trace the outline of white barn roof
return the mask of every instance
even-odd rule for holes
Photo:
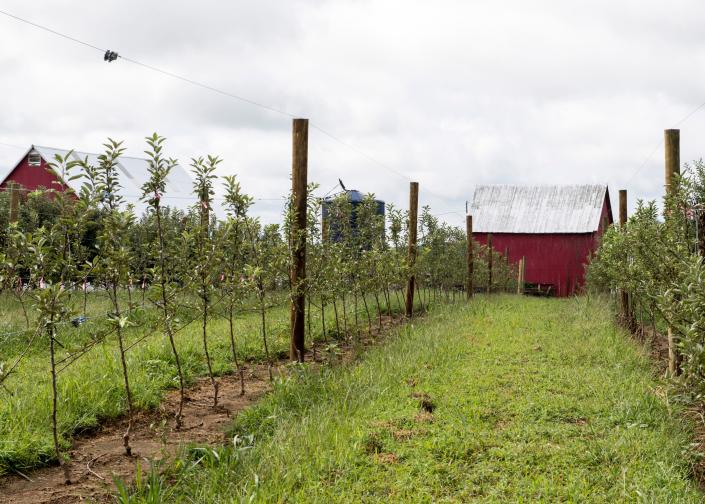
[[[142,215],[146,208],[146,204],[141,201],[142,187],[149,177],[148,168],[148,163],[147,159],[125,156],[121,156],[118,160],[117,171],[119,175],[120,193],[126,203],[134,205],[136,216]],[[166,190],[162,200],[164,205],[184,210],[195,203],[196,199],[192,192],[193,180],[188,172],[179,164],[172,168],[166,181]],[[33,146],[33,150],[39,153],[46,162],[55,162],[55,154],[65,157],[70,150],[39,146]],[[72,156],[76,160],[83,160],[88,158],[88,163],[96,167],[100,164],[97,154],[73,151]],[[83,178],[63,181],[73,190],[78,193],[83,182]],[[78,174],[79,169],[75,168],[71,173]]]
[[[597,231],[605,199],[608,195],[607,185],[526,186],[489,185],[476,188],[469,213],[473,218],[473,232],[488,233],[519,233],[534,234],[557,233],[591,233]]]

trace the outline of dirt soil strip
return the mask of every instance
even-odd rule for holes
[[[233,415],[252,404],[271,388],[266,365],[250,366],[246,372],[246,394],[241,397],[239,377],[235,374],[219,377],[220,394],[220,406],[217,410],[212,408],[212,388],[208,378],[200,379],[187,390],[187,401],[184,407],[184,425],[180,431],[174,431],[174,416],[179,400],[178,390],[168,392],[165,399],[157,410],[137,413],[131,434],[132,457],[126,457],[121,439],[127,424],[125,418],[107,423],[91,434],[76,439],[70,452],[71,485],[63,485],[63,471],[57,466],[43,468],[27,474],[29,481],[19,476],[9,476],[0,480],[0,502],[18,504],[93,502],[114,502],[111,496],[115,489],[112,477],[118,477],[128,482],[132,480],[139,463],[143,470],[148,470],[152,462],[173,456],[183,444],[194,443],[214,446],[225,444],[225,431],[231,424]]]

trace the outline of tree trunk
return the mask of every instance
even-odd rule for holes
[[[58,436],[57,411],[57,377],[55,359],[55,338],[54,317],[52,313],[48,329],[48,333],[50,340],[50,356],[51,366],[52,388],[52,429],[54,446],[59,465],[62,467],[64,475],[64,483],[67,485],[71,484],[69,465],[65,463],[61,454],[60,446]]]
[[[228,312],[229,328],[231,348],[232,355],[236,368],[236,370],[239,374],[241,390],[240,393],[241,396],[245,394],[244,375],[244,371],[240,365],[237,356],[235,339],[234,332],[234,308],[232,303],[230,302]]]

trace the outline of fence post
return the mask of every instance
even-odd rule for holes
[[[472,216],[467,214],[466,219],[467,250],[467,267],[466,290],[467,299],[471,299],[474,293],[473,278],[473,272],[474,268],[473,259],[474,261],[473,253],[472,230]]]
[[[19,218],[20,189],[17,184],[13,183],[9,186],[10,190],[10,197],[9,222],[12,223],[17,222]]]
[[[292,262],[290,272],[290,279],[293,292],[291,307],[291,336],[290,359],[303,362],[305,349],[305,287],[306,273],[305,266],[306,256],[307,190],[308,131],[308,119],[294,119],[292,133],[292,206],[291,210],[293,213],[291,227]]]
[[[674,188],[674,177],[680,173],[680,130],[676,129],[668,129],[664,131],[665,157],[665,188],[666,196],[670,196]],[[681,374],[681,364],[682,358],[677,345],[678,341],[673,333],[673,329],[669,325],[668,329],[669,373],[673,376],[677,376]],[[668,212],[664,218],[668,218]]]
[[[412,270],[408,280],[406,296],[406,317],[413,317],[413,306],[415,286],[415,276],[413,269],[415,265],[417,253],[417,234],[418,212],[418,204],[419,186],[418,182],[410,182],[409,226],[409,233],[408,256],[409,266]]]
[[[492,283],[493,255],[492,250],[492,235],[490,232],[487,236],[488,269],[488,276],[487,293],[489,294],[491,293]]]

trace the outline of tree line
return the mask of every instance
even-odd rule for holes
[[[390,204],[382,215],[372,194],[354,206],[345,191],[327,200],[314,196],[317,186],[310,185],[306,232],[308,277],[302,285],[291,285],[289,273],[292,261],[291,204],[285,204],[281,224],[263,224],[252,213],[253,198],[243,190],[236,176],[217,176],[222,160],[215,155],[191,159],[194,204],[183,212],[165,205],[166,181],[177,162],[165,153],[165,139],[156,134],[146,138],[148,179],[142,187],[141,199],[148,207],[141,216],[122,198],[117,165],[125,150],[121,142],[108,139],[96,165],[59,154],[50,162],[50,169],[82,184],[77,192],[52,188],[27,193],[20,207],[17,220],[10,222],[10,199],[7,192],[0,193],[0,247],[0,288],[21,306],[27,331],[27,350],[35,345],[46,347],[53,394],[52,427],[57,461],[62,462],[56,416],[58,403],[57,363],[57,327],[85,316],[87,300],[94,289],[107,293],[111,308],[102,327],[86,351],[110,339],[116,341],[122,371],[128,426],[123,436],[125,452],[129,455],[133,408],[127,354],[132,346],[125,337],[138,323],[135,307],[148,305],[157,315],[157,326],[171,350],[181,398],[174,416],[177,430],[182,424],[185,383],[178,346],[178,314],[186,306],[200,324],[203,352],[213,391],[213,407],[218,407],[219,389],[209,353],[209,322],[216,311],[227,318],[234,373],[239,374],[241,393],[245,390],[243,366],[238,360],[235,317],[244,310],[259,312],[261,336],[271,379],[274,360],[268,344],[267,311],[274,305],[287,301],[300,288],[306,293],[309,333],[312,315],[320,314],[324,337],[360,339],[363,326],[371,334],[375,325],[381,330],[384,318],[397,315],[393,308],[401,306],[408,275],[416,275],[421,310],[436,301],[452,301],[465,286],[467,238],[463,230],[439,221],[426,206],[420,216],[418,258],[412,268],[407,257],[408,213]],[[512,289],[516,271],[495,252],[475,244],[475,286],[487,285],[487,254],[494,254],[493,287]],[[24,351],[14,361],[0,364],[0,385],[5,386],[22,359]],[[217,184],[222,184],[224,215],[213,212]],[[334,327],[325,327],[326,313],[334,319]],[[321,219],[323,205],[327,205],[327,219]]]

